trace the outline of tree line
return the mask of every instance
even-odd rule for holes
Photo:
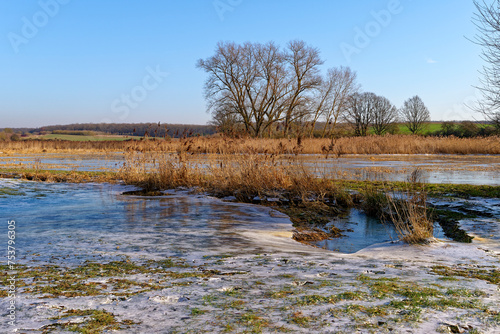
[[[222,133],[243,133],[257,137],[278,135],[289,136],[292,132],[302,135],[329,137],[335,132],[337,125],[341,122],[350,124],[354,135],[365,136],[370,128],[378,135],[385,134],[394,122],[404,122],[412,133],[421,133],[426,122],[430,121],[430,114],[420,97],[415,96],[407,100],[399,110],[386,98],[370,92],[362,92],[357,80],[357,74],[348,67],[337,67],[329,69],[323,75],[320,69],[324,62],[321,58],[319,50],[299,40],[289,42],[284,49],[273,42],[264,43],[250,43],[218,42],[213,56],[198,61],[196,66],[208,74],[204,89],[208,112],[212,114],[212,123]],[[316,127],[317,123],[325,124],[318,134]]]
[[[61,125],[47,126],[31,130],[30,133],[41,132],[46,132],[66,134],[86,133],[103,133],[116,135],[135,136],[164,137],[169,137],[173,138],[210,135],[215,133],[215,128],[210,125],[198,125],[176,124],[148,123],[105,123],[97,124],[89,123],[87,124],[77,124]]]

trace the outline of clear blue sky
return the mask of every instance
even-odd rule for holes
[[[326,68],[345,65],[356,71],[363,89],[386,97],[399,107],[409,97],[419,95],[429,108],[433,120],[482,119],[462,105],[472,101],[476,92],[472,86],[478,84],[478,71],[481,67],[480,48],[466,39],[474,36],[475,28],[471,21],[474,10],[472,0],[362,0],[352,1],[330,0],[174,0],[117,1],[105,0],[60,0],[22,1],[0,0],[0,127],[32,127],[55,124],[117,122],[151,122],[205,124],[211,116],[206,113],[203,89],[206,74],[195,67],[196,59],[212,56],[217,41],[256,42],[275,41],[284,47],[289,40],[300,39],[320,49]]]

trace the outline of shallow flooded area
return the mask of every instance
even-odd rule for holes
[[[125,191],[136,188],[126,186],[103,184],[66,184],[8,181],[0,180],[0,188],[4,189],[4,195],[0,197],[0,207],[4,217],[15,217],[18,234],[17,244],[24,254],[23,263],[40,262],[54,263],[57,258],[81,263],[104,255],[123,254],[138,258],[143,255],[147,257],[168,257],[173,255],[231,251],[238,253],[258,253],[261,244],[265,244],[263,236],[268,235],[271,240],[274,235],[283,236],[284,242],[294,244],[291,238],[292,224],[286,216],[274,210],[263,207],[226,202],[205,196],[190,195],[186,192],[170,192],[163,196],[147,197],[121,195]]]
[[[393,225],[387,223],[383,223],[379,220],[369,216],[357,209],[351,209],[347,216],[334,219],[328,226],[334,226],[342,231],[342,236],[338,238],[333,238],[312,243],[314,246],[333,251],[344,253],[355,253],[363,249],[379,243],[398,241],[398,237],[397,233]],[[442,239],[445,239],[444,233],[438,223],[434,223],[434,237]]]
[[[87,153],[83,154],[57,153],[23,154],[0,154],[0,167],[9,168],[27,168],[47,170],[64,170],[87,171],[99,171],[116,170],[124,163],[124,156],[122,152],[112,153],[108,152],[106,153]]]
[[[305,155],[300,157],[305,164],[316,169],[320,173],[335,173],[343,178],[359,180],[394,181],[406,181],[408,174],[418,167],[422,172],[421,181],[429,183],[466,184],[481,185],[500,185],[500,157],[489,155],[466,156],[450,155],[372,155],[331,157],[327,159],[323,156],[309,156]]]
[[[296,156],[283,156],[282,159],[297,164],[301,164],[313,170],[320,175],[329,175],[341,179],[388,181],[405,181],[409,173],[418,167],[421,171],[421,181],[429,183],[488,185],[500,185],[500,157],[496,155],[345,155],[339,157],[335,156],[315,155],[300,155]],[[114,171],[122,167],[125,160],[123,153],[117,152],[115,153],[72,154],[60,153],[52,153],[19,155],[15,154],[10,155],[0,154],[0,167],[13,168],[31,168],[43,170],[107,171]],[[195,164],[202,166],[217,160],[216,156],[208,155],[194,155],[189,158]],[[165,159],[171,159],[175,161],[177,157],[176,153],[165,154]]]

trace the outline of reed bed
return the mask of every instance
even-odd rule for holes
[[[343,137],[336,139],[295,138],[291,139],[230,138],[217,136],[207,137],[197,137],[169,140],[156,138],[139,141],[106,141],[100,142],[82,141],[78,142],[66,141],[29,140],[14,142],[0,142],[0,151],[7,153],[74,152],[115,152],[119,151],[152,152],[178,152],[224,154],[321,154],[339,156],[349,154],[500,154],[500,137],[457,138],[453,137],[430,137],[403,135],[389,135],[385,136],[351,137]]]
[[[318,178],[313,170],[304,167],[294,159],[266,155],[252,154],[238,155],[228,154],[218,155],[216,159],[210,157],[204,161],[190,159],[191,155],[186,152],[180,152],[174,155],[170,154],[154,153],[131,152],[126,154],[125,162],[118,175],[127,183],[137,185],[148,191],[152,190],[178,188],[180,187],[193,188],[213,194],[219,197],[233,196],[239,201],[244,202],[267,201],[283,201],[291,203],[320,202],[334,203],[341,191],[340,183],[328,178]]]

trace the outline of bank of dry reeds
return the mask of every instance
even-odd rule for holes
[[[0,151],[10,153],[71,152],[107,152],[126,151],[149,152],[178,152],[224,154],[234,154],[238,153],[253,154],[322,154],[329,155],[362,154],[500,154],[500,137],[470,138],[411,136],[407,135],[388,135],[386,136],[351,137],[344,137],[332,140],[328,139],[313,139],[309,138],[301,139],[274,139],[211,137],[197,137],[167,140],[162,139],[135,141],[90,141],[30,140],[14,142],[0,142]]]
[[[196,188],[201,191],[205,191],[220,197],[234,196],[240,202],[267,201],[285,201],[290,203],[297,202],[323,202],[334,203],[336,199],[345,197],[339,183],[327,178],[318,178],[310,168],[305,168],[292,159],[278,159],[273,156],[253,154],[231,155],[220,155],[215,159],[209,158],[204,161],[198,159],[190,160],[190,154],[182,151],[177,154],[147,153],[130,152],[126,155],[126,160],[119,173],[121,179],[130,184],[135,184],[147,190],[168,189],[181,187]]]

